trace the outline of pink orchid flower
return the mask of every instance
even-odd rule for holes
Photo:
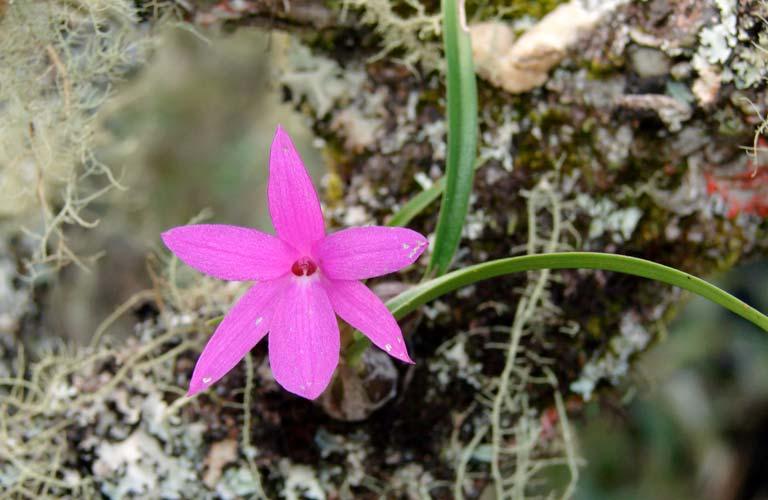
[[[423,235],[409,229],[377,226],[350,228],[326,235],[321,207],[309,175],[288,134],[279,125],[270,149],[268,201],[276,237],[248,228],[225,225],[207,224],[176,227],[162,234],[163,243],[184,263],[208,275],[224,280],[257,281],[239,300],[224,318],[205,347],[196,364],[188,390],[188,396],[194,395],[223,377],[267,334],[270,366],[275,380],[288,391],[309,399],[317,398],[330,382],[340,355],[340,334],[335,314],[363,333],[377,346],[399,360],[411,363],[399,325],[382,301],[360,281],[396,271],[415,262],[428,244]]]

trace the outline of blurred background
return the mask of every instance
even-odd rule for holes
[[[592,402],[578,426],[582,455],[587,461],[578,499],[635,499],[663,498],[736,499],[768,499],[768,337],[755,326],[698,297],[691,300],[670,327],[667,337],[639,359],[630,388],[614,400],[624,399],[625,405]],[[718,284],[761,310],[768,310],[768,264],[756,262],[735,269],[717,280]]]

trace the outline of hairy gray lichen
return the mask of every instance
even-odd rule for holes
[[[165,317],[166,327],[150,322],[137,325],[137,337],[118,347],[100,346],[73,352],[68,347],[52,345],[53,350],[38,352],[39,360],[29,366],[13,366],[8,387],[0,399],[5,409],[0,418],[5,435],[0,446],[0,485],[6,493],[47,490],[52,494],[88,497],[98,492],[112,497],[135,496],[194,497],[206,490],[197,471],[204,459],[206,424],[198,419],[190,419],[178,413],[178,401],[172,408],[167,401],[168,390],[180,394],[175,375],[176,356],[188,349],[200,347],[202,339],[193,334],[197,316],[186,315]],[[85,467],[82,457],[89,457]]]
[[[66,244],[62,229],[67,223],[91,228],[96,222],[84,214],[85,207],[111,187],[118,186],[118,176],[93,153],[99,141],[98,112],[113,94],[115,83],[144,62],[149,41],[140,25],[135,5],[126,0],[84,0],[75,8],[63,1],[47,0],[38,2],[12,2],[0,21],[0,168],[0,214],[22,223],[37,242],[31,260],[39,265],[25,269],[31,275],[45,272],[47,268],[78,259]]]

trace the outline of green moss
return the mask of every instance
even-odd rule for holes
[[[623,68],[624,61],[620,59],[611,61],[595,59],[592,59],[586,62],[585,67],[591,80],[603,80],[615,74]]]
[[[588,319],[584,325],[585,329],[592,338],[599,338],[603,337],[603,316],[593,316]]]
[[[740,112],[729,105],[721,108],[716,111],[715,114],[719,126],[717,131],[720,135],[728,137],[741,137],[752,133],[752,129],[746,124]]]
[[[487,2],[479,1],[468,1],[466,6],[468,17],[473,21],[503,18],[512,19],[518,19],[524,16],[528,16],[537,19],[541,18],[553,10],[560,4],[564,3],[564,0],[543,0],[539,1],[517,0],[492,0]]]

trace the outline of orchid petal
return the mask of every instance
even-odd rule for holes
[[[336,314],[353,327],[359,330],[369,338],[374,344],[394,357],[408,363],[414,363],[408,355],[401,330],[397,322],[385,305],[370,289],[360,282],[356,281],[337,281],[325,280],[323,284]]]
[[[322,393],[329,383],[339,359],[340,339],[338,324],[329,299],[324,289],[316,279],[296,279],[286,290],[277,306],[273,317],[269,339],[269,355],[271,370],[276,381],[288,391],[308,399],[314,399]]]
[[[177,227],[163,233],[162,238],[167,247],[184,263],[206,274],[220,279],[240,281],[251,280],[270,280],[286,274],[298,256],[296,251],[278,238],[253,229],[228,225],[203,224]]]
[[[315,249],[321,269],[332,280],[356,280],[369,278],[394,272],[415,262],[428,245],[427,239],[420,234],[409,229],[396,227],[371,226],[345,229],[329,235],[316,245]]]
[[[278,236],[292,245],[301,252],[308,253],[315,242],[323,238],[325,233],[322,212],[316,191],[300,157],[288,134],[278,125],[270,151],[268,191],[269,208],[274,227]]]
[[[191,396],[205,389],[225,375],[266,335],[272,314],[271,304],[285,287],[284,279],[262,283],[257,283],[245,293],[227,314],[217,328],[198,359],[191,378],[187,396]]]

